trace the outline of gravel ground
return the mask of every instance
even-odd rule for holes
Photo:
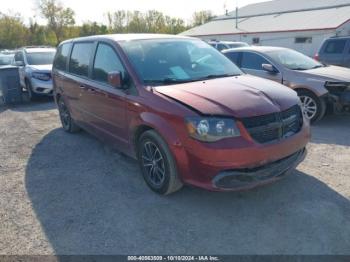
[[[65,134],[60,126],[54,104],[50,100],[41,102],[8,108],[0,107],[0,254],[194,254],[350,254],[350,117],[329,116],[313,128],[313,138],[308,147],[309,153],[307,158],[294,174],[273,185],[242,193],[214,193],[188,187],[171,196],[161,197],[151,192],[143,181],[135,161],[113,151],[85,132],[73,135]]]

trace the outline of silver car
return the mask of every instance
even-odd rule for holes
[[[245,72],[249,74],[268,79],[281,83],[295,90],[298,94],[301,100],[305,117],[312,122],[320,120],[325,114],[328,106],[334,113],[350,112],[350,69],[336,66],[327,66],[318,62],[317,61],[291,49],[275,47],[245,47],[241,48],[228,50],[222,52]]]
[[[56,50],[55,48],[43,47],[25,47],[16,52],[14,59],[14,64],[19,67],[20,83],[23,88],[27,90],[30,101],[41,95],[46,95],[51,96],[53,93],[52,76],[51,78],[52,65]]]

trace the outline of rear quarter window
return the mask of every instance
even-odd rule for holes
[[[69,43],[61,45],[58,49],[57,52],[53,66],[54,68],[59,70],[66,71],[66,69],[67,61],[71,45],[70,43]]]
[[[327,54],[342,54],[344,50],[346,44],[346,40],[331,40],[326,43],[326,45],[324,51]]]
[[[69,72],[80,76],[88,77],[89,65],[93,49],[93,43],[87,42],[83,42],[85,43],[74,43],[73,48],[69,64]]]

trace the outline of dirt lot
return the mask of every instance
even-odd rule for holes
[[[0,107],[0,254],[158,254],[310,254],[350,254],[350,118],[330,116],[313,128],[313,137],[306,160],[293,175],[275,184],[249,192],[239,193],[213,193],[188,187],[176,194],[166,197],[157,196],[145,186],[135,161],[110,150],[94,138],[84,132],[74,135],[65,134],[60,126],[54,104],[48,100],[9,108]]]

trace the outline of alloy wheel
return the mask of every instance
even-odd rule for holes
[[[142,164],[144,169],[147,176],[147,180],[154,186],[157,187],[161,187],[165,179],[165,161],[163,156],[160,150],[157,145],[152,142],[148,141],[144,143],[141,156],[142,156]]]
[[[309,120],[313,119],[316,115],[318,110],[316,101],[311,97],[309,96],[300,96],[301,104],[302,102],[303,113],[305,117]]]

